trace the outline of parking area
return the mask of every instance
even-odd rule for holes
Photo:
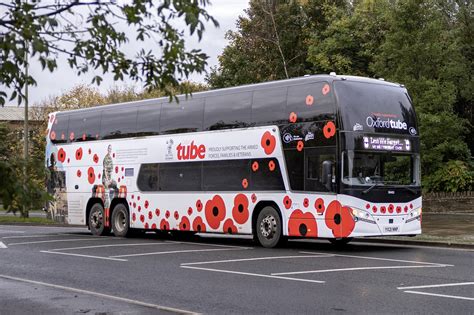
[[[284,313],[307,312],[398,313],[402,312],[439,313],[471,313],[474,306],[474,278],[471,271],[474,266],[474,250],[467,250],[379,244],[353,243],[342,249],[335,248],[326,241],[290,241],[284,248],[266,249],[257,246],[248,238],[212,236],[174,237],[148,233],[139,237],[124,239],[112,237],[93,237],[85,228],[0,226],[0,281],[15,281],[61,291],[75,292],[85,299],[89,295],[92,301],[118,301],[127,305],[129,311],[141,313],[145,310],[179,313],[193,312],[204,313]],[[90,310],[103,310],[104,304],[90,303]]]

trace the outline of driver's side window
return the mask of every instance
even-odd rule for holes
[[[335,183],[335,150],[329,149],[314,149],[305,151],[305,191],[312,191],[329,192],[334,191]]]

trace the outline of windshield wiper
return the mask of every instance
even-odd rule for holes
[[[370,192],[370,191],[376,187],[384,186],[379,184],[380,183],[375,183],[375,184],[371,186],[367,189],[363,191],[362,190],[362,194],[366,194]]]

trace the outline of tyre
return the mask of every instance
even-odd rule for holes
[[[102,236],[107,234],[111,231],[110,230],[109,228],[105,227],[105,213],[104,209],[102,205],[98,203],[97,203],[93,205],[89,214],[88,223],[90,230],[92,234],[98,236]]]
[[[268,248],[272,248],[278,246],[284,239],[282,232],[282,225],[280,216],[277,210],[270,206],[266,206],[268,207],[263,208],[257,217],[256,224],[254,228],[254,234],[256,240],[264,247]]]
[[[112,214],[112,227],[114,235],[118,237],[127,237],[130,231],[129,222],[129,213],[125,205],[121,203],[118,203],[114,208]]]
[[[351,240],[352,242],[352,238],[332,238],[328,240],[334,245],[340,247],[347,245]]]

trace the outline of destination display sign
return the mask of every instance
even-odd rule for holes
[[[394,151],[406,152],[410,152],[412,148],[411,143],[409,139],[402,139],[390,137],[366,136],[362,137],[363,141],[363,149],[373,150]]]

